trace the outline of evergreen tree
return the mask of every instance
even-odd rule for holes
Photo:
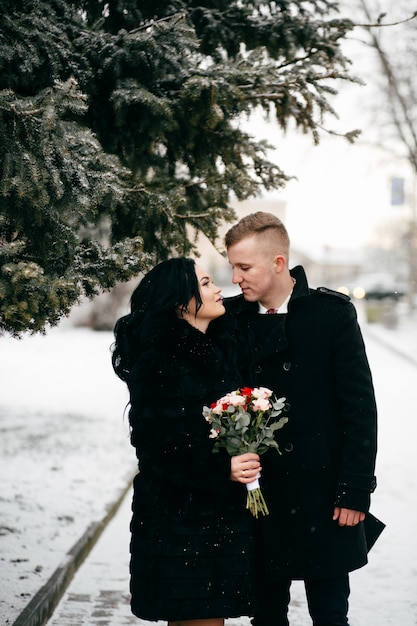
[[[287,177],[276,164],[267,161],[267,143],[257,142],[239,127],[238,118],[260,106],[267,115],[275,115],[284,131],[291,120],[317,142],[324,115],[334,113],[327,97],[335,92],[335,79],[352,80],[339,44],[353,24],[336,16],[337,4],[328,0],[284,0],[275,2],[215,0],[172,0],[167,2],[135,0],[0,0],[0,329],[18,334],[25,330],[38,331],[60,319],[82,295],[90,296],[138,273],[151,263],[176,253],[189,253],[193,248],[192,232],[201,231],[214,241],[220,222],[234,217],[229,205],[231,193],[241,199],[284,185]]]

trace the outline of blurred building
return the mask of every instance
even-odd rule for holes
[[[324,286],[336,289],[357,276],[361,272],[363,264],[363,255],[361,250],[342,249],[325,245],[321,250],[304,248],[301,250],[292,244],[290,254],[290,268],[301,264],[305,268],[311,287]],[[231,224],[226,224],[221,228],[216,248],[203,234],[198,236],[198,248],[201,255],[198,261],[211,275],[215,281],[223,288],[225,295],[234,292],[238,293],[240,288],[231,286],[231,269],[227,260],[223,239]],[[264,211],[272,213],[286,223],[286,206],[285,202],[278,200],[253,199],[231,204],[239,219],[250,213],[258,211]]]

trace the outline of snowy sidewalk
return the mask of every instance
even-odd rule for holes
[[[114,376],[110,362],[111,333],[95,333],[62,325],[45,336],[29,337],[22,341],[0,338],[0,427],[1,431],[0,486],[0,571],[2,583],[0,614],[5,625],[37,626],[41,611],[39,607],[30,614],[23,612],[42,588],[53,593],[67,569],[70,576],[77,565],[74,554],[88,548],[101,529],[103,521],[111,516],[111,508],[122,496],[135,470],[134,452],[128,440],[127,416],[123,417],[123,410],[127,402],[125,386]],[[417,365],[417,321],[403,317],[396,329],[387,329],[382,326],[361,324],[365,335],[391,346]],[[304,595],[295,584],[295,602]],[[400,485],[397,497],[404,497]],[[391,386],[395,390],[395,374]]]
[[[0,427],[1,431],[0,450],[0,573],[1,583],[0,606],[1,624],[12,625],[43,585],[48,584],[47,595],[63,582],[66,575],[75,569],[83,552],[89,548],[129,484],[136,468],[134,452],[129,443],[127,420],[123,413],[127,400],[126,388],[114,375],[110,361],[110,346],[113,340],[112,334],[69,328],[64,325],[45,336],[28,337],[21,340],[0,337]],[[25,614],[21,624],[32,625],[30,614]],[[43,612],[42,603],[35,608],[35,615]]]

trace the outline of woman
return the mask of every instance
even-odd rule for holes
[[[252,453],[230,458],[224,450],[213,454],[213,439],[209,439],[210,427],[202,416],[202,408],[242,384],[238,374],[236,345],[228,326],[220,291],[207,274],[190,259],[176,258],[158,264],[144,277],[132,295],[130,313],[116,323],[113,365],[118,376],[127,382],[130,394],[129,418],[132,444],[136,449],[140,470],[134,481],[133,514],[131,525],[131,604],[134,615],[147,620],[167,620],[170,626],[222,626],[226,618],[251,614],[250,549],[250,515],[245,509],[246,491],[244,484],[253,481],[259,473],[259,457]]]

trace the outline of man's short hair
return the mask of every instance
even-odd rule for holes
[[[225,244],[227,249],[245,238],[252,235],[266,235],[268,238],[276,241],[287,255],[289,254],[290,240],[286,227],[280,219],[274,215],[266,212],[258,211],[244,217],[227,231],[225,238]]]

